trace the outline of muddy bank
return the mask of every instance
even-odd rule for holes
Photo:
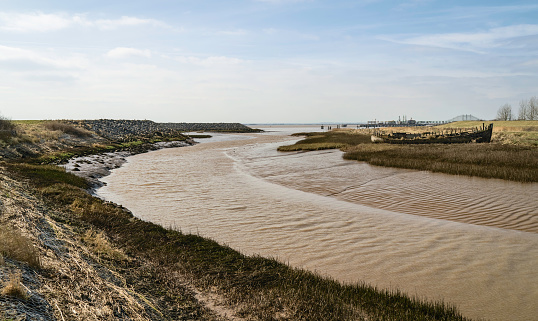
[[[164,148],[184,147],[193,145],[195,142],[191,140],[184,141],[160,142],[145,146],[140,146],[139,148],[127,150],[122,150],[114,152],[108,152],[92,155],[83,156],[71,158],[64,164],[60,165],[73,174],[86,179],[90,184],[90,191],[93,193],[98,188],[105,184],[99,180],[102,178],[110,174],[112,170],[120,167],[127,161],[126,158],[133,155]]]
[[[10,229],[10,235],[25,239],[39,257],[39,267],[33,267],[23,260],[0,255],[0,319],[13,320],[125,320],[223,320],[199,302],[187,279],[178,276],[172,280],[152,261],[130,255],[118,248],[108,236],[94,227],[76,220],[69,214],[45,201],[31,185],[4,175],[6,168],[0,166],[0,224],[3,229]],[[4,293],[8,282],[18,275],[20,291],[18,296]],[[0,230],[1,243],[7,234]]]

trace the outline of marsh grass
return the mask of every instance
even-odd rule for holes
[[[12,273],[9,278],[9,281],[5,282],[1,292],[0,293],[5,296],[10,296],[25,300],[29,297],[28,296],[25,290],[22,285],[22,276],[20,272],[18,273]]]
[[[538,148],[496,144],[461,144],[401,145],[373,144],[371,145],[361,145],[345,149],[344,159],[363,161],[373,165],[423,170],[459,175],[477,176],[487,178],[495,178],[523,182],[538,182]]]
[[[427,302],[410,297],[397,291],[378,290],[365,284],[345,285],[329,278],[325,278],[311,272],[290,267],[275,260],[256,256],[247,256],[212,240],[195,235],[186,234],[135,218],[131,213],[118,206],[93,197],[78,185],[77,181],[64,172],[51,183],[47,178],[49,174],[35,175],[49,172],[50,168],[46,167],[42,170],[28,167],[17,168],[17,175],[26,176],[32,186],[38,190],[51,207],[58,209],[65,217],[56,218],[81,226],[89,227],[95,231],[86,236],[90,242],[103,243],[102,239],[120,249],[129,256],[142,258],[159,267],[159,278],[146,279],[148,288],[157,280],[165,286],[171,286],[180,274],[188,277],[198,288],[216,292],[223,297],[228,305],[240,308],[239,315],[247,319],[273,320],[278,316],[290,320],[361,320],[365,319],[386,320],[466,320],[454,308],[440,302]],[[8,169],[19,166],[8,163]],[[97,236],[102,233],[102,238]]]
[[[23,235],[20,230],[7,226],[0,226],[0,255],[2,264],[4,260],[3,256],[5,256],[18,261],[24,262],[30,266],[36,268],[40,268],[41,264],[39,254],[37,250],[29,238]]]
[[[293,135],[303,135],[308,137],[292,145],[282,146],[278,147],[278,151],[296,151],[303,150],[307,151],[311,150],[338,149],[348,146],[354,146],[358,144],[366,144],[371,142],[370,135],[358,134],[353,134],[349,131],[329,131],[331,132],[317,133],[299,133]]]
[[[33,184],[43,188],[51,185],[63,183],[85,189],[90,187],[85,179],[66,172],[64,168],[53,165],[42,165],[19,163],[12,163],[9,167],[13,173],[30,179]]]

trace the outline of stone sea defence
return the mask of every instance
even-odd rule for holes
[[[127,141],[144,137],[150,138],[153,137],[171,137],[180,135],[185,132],[205,131],[220,132],[255,132],[260,131],[238,123],[158,123],[148,120],[122,120],[101,119],[97,120],[72,120],[64,121],[84,128],[110,140],[123,141]]]

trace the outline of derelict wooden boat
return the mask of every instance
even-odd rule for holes
[[[419,134],[403,133],[392,133],[387,135],[377,134],[372,136],[372,141],[383,142],[393,144],[441,144],[464,143],[470,143],[474,142],[479,143],[489,143],[491,140],[493,125],[492,123],[487,126],[484,123],[481,128],[475,128],[467,130],[457,129],[452,129],[441,133],[431,132]]]

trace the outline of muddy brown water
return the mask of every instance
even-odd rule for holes
[[[239,135],[219,135],[196,146],[161,150],[129,157],[128,162],[103,180],[108,184],[97,192],[103,198],[124,205],[140,218],[211,238],[247,254],[261,254],[347,282],[365,281],[381,288],[398,289],[418,297],[449,302],[455,305],[468,317],[495,320],[533,320],[538,313],[538,184],[524,184],[492,179],[483,179],[378,167],[342,159],[340,151],[280,153],[275,149],[285,141],[292,142],[293,138],[275,133]]]

